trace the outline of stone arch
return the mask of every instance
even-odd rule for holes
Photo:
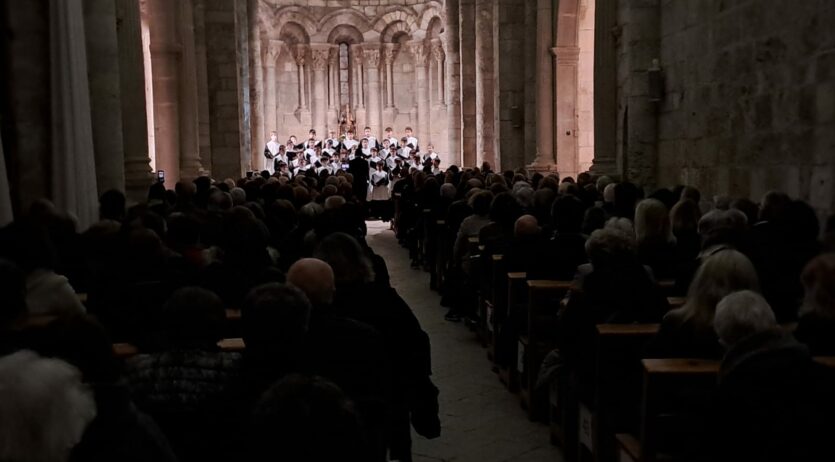
[[[444,29],[444,27],[440,17],[434,16],[430,20],[425,29],[421,28],[424,32],[426,37],[432,39],[439,38]]]
[[[589,167],[593,160],[594,117],[593,106],[593,63],[594,43],[593,20],[595,0],[558,0],[556,7],[556,40],[552,51],[556,59],[555,94],[559,95],[556,100],[555,123],[555,144],[558,168],[567,175],[575,176]],[[581,40],[581,27],[588,28],[592,29],[583,31],[585,35]]]
[[[363,33],[352,25],[345,24],[341,24],[331,29],[327,37],[327,43],[336,44],[342,43],[355,44],[362,43],[364,40]]]
[[[275,19],[273,22],[273,31],[280,34],[288,23],[295,23],[304,31],[308,41],[310,37],[316,34],[318,30],[317,24],[314,18],[308,14],[306,10],[299,7],[286,7],[275,10]]]
[[[319,32],[317,37],[318,41],[323,41],[327,39],[335,29],[345,26],[351,27],[360,32],[360,35],[365,36],[372,28],[366,16],[354,10],[348,9],[344,9],[326,15],[319,20],[318,27]]]
[[[384,43],[394,43],[400,36],[404,35],[411,36],[412,31],[406,22],[402,21],[397,21],[388,25],[383,31],[380,36],[380,41]]]
[[[384,10],[373,23],[373,29],[382,34],[385,29],[390,25],[397,22],[404,22],[410,31],[413,33],[417,30],[417,17],[414,11],[407,8],[398,6]]]
[[[428,1],[425,5],[418,18],[417,23],[417,28],[424,31],[428,30],[431,21],[437,17],[442,25],[445,24],[444,18],[445,19],[443,6],[438,1]]]
[[[304,27],[297,23],[293,22],[287,22],[283,24],[282,28],[278,30],[278,38],[289,45],[303,44],[310,43],[310,38]]]

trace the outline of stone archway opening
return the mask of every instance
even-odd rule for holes
[[[555,84],[555,143],[558,170],[562,176],[574,176],[590,169],[594,159],[594,30],[595,0],[560,0],[558,4],[555,46],[552,51],[556,61]]]
[[[594,79],[595,17],[595,0],[581,0],[578,15],[578,42],[579,48],[577,102],[577,132],[578,172],[588,171],[591,167],[594,159]]]

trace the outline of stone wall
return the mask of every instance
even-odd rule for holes
[[[749,195],[757,201],[767,190],[778,189],[808,201],[822,213],[835,207],[835,76],[835,3],[828,1],[755,0],[723,1],[664,1],[660,5],[660,62],[666,80],[664,100],[658,105],[658,184],[664,187],[679,183],[695,184],[709,194]]]
[[[211,153],[201,153],[203,162],[215,178],[222,179],[228,177],[238,178],[241,174],[239,109],[238,76],[236,53],[235,2],[223,0],[205,0],[205,32],[208,78],[208,93],[211,135]]]
[[[495,90],[498,94],[498,102],[496,108],[496,128],[501,164],[495,168],[514,169],[526,164],[525,151],[524,109],[525,101],[525,71],[528,65],[522,65],[525,41],[525,2],[521,0],[498,0],[497,5],[499,14],[495,15],[496,25],[494,32],[498,46],[494,50],[494,61],[496,68],[497,84]]]
[[[37,0],[29,2],[3,2],[0,14],[4,36],[8,38],[2,42],[2,57],[3,93],[0,97],[0,120],[3,132],[2,139],[12,200],[16,215],[34,200],[50,195],[50,166],[51,134],[50,77],[44,68],[50,62],[49,39],[48,1]]]
[[[310,127],[316,129],[318,137],[323,137],[338,124],[337,109],[345,111],[344,104],[332,104],[339,101],[338,85],[333,82],[339,75],[333,54],[324,64],[316,62],[324,51],[336,54],[338,45],[349,44],[350,66],[344,71],[349,77],[350,108],[359,132],[366,125],[370,125],[377,136],[381,136],[384,127],[391,125],[399,136],[406,126],[411,126],[425,148],[431,141],[442,154],[446,152],[450,139],[446,129],[447,111],[446,104],[440,104],[437,83],[440,74],[432,50],[438,47],[439,32],[444,24],[443,3],[436,1],[319,1],[269,0],[259,3],[257,18],[262,50],[260,61],[265,70],[268,65],[267,59],[275,59],[275,100],[271,101],[267,90],[270,86],[267,71],[262,72],[265,91],[251,107],[263,106],[264,131],[276,130],[282,142],[292,135],[304,140]],[[391,68],[391,82],[393,97],[389,102],[386,52],[391,46],[396,50]],[[263,43],[276,43],[280,51],[276,56],[266,56]],[[414,44],[424,44],[419,57],[414,54]],[[270,123],[273,107],[276,115],[275,123]],[[426,120],[418,121],[421,110]],[[253,151],[264,149],[253,144]],[[423,67],[415,65],[419,59]],[[442,126],[435,121],[445,121]]]

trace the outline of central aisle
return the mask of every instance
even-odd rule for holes
[[[413,434],[413,451],[416,462],[440,461],[485,462],[513,461],[524,462],[562,461],[559,451],[550,445],[548,428],[543,424],[529,422],[519,405],[518,396],[507,392],[491,369],[485,351],[475,339],[475,334],[460,323],[450,323],[443,319],[446,309],[440,306],[440,296],[429,288],[429,274],[421,270],[411,269],[407,250],[399,246],[387,222],[368,222],[368,244],[387,262],[392,284],[411,307],[431,339],[434,382],[440,390],[440,413],[443,433],[440,438],[429,440]]]

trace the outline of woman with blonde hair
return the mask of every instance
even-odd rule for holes
[[[649,348],[651,357],[673,357],[720,358],[723,353],[713,326],[716,305],[728,294],[742,290],[760,291],[756,270],[750,260],[742,253],[727,247],[720,247],[705,257],[689,288],[685,305],[669,312],[664,316],[658,333]]]
[[[813,355],[835,355],[835,253],[826,253],[815,258],[808,263],[801,274],[801,281],[804,287],[805,294],[803,303],[799,310],[799,318],[795,336],[799,341],[806,344],[811,350]]]
[[[675,262],[676,240],[672,233],[668,210],[662,202],[656,199],[645,199],[637,204],[634,223],[639,260],[652,269],[656,278],[661,279],[668,279],[675,276]]]

